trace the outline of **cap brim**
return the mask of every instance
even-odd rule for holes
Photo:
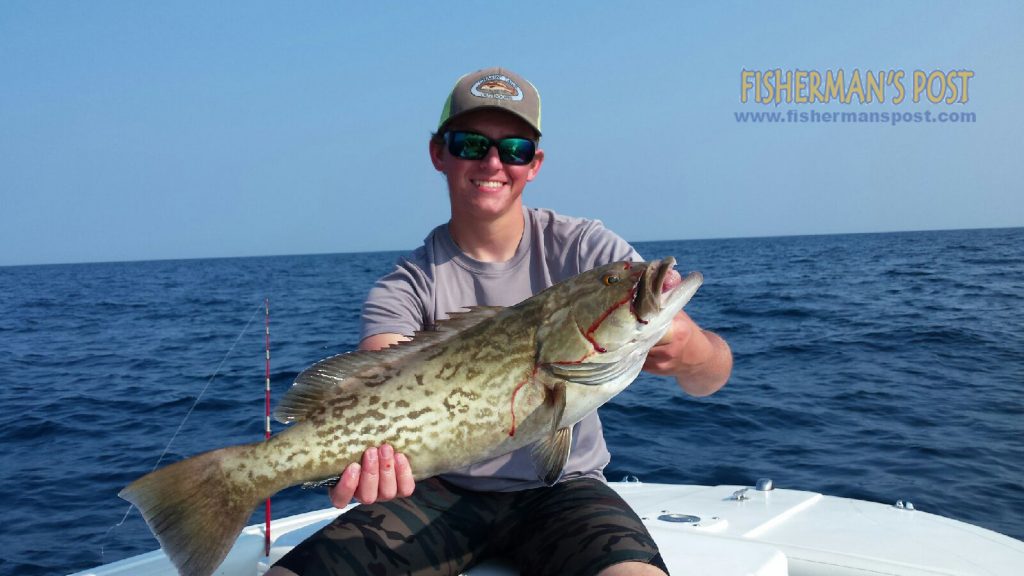
[[[481,110],[497,110],[513,116],[521,120],[534,131],[537,137],[541,137],[542,133],[530,120],[530,119],[519,113],[504,107],[495,105],[481,105],[471,109],[462,111],[453,115],[447,119],[438,127],[437,133],[442,135],[453,121]]]

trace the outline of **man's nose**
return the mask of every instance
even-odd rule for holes
[[[492,146],[487,152],[485,156],[481,159],[481,163],[490,168],[500,168],[502,164],[498,152],[497,146]]]

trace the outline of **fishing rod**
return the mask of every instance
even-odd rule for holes
[[[265,442],[271,438],[271,389],[270,366],[270,331],[269,298],[265,298],[265,350],[266,354],[265,373]],[[269,496],[266,501],[265,512],[265,532],[264,547],[265,555],[268,559],[270,555],[271,537],[271,499]]]

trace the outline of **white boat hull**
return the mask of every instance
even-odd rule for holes
[[[727,576],[734,575],[780,576],[925,575],[1024,575],[1024,542],[970,524],[911,509],[801,491],[780,489],[764,491],[738,486],[712,486],[649,484],[637,482],[612,483],[614,487],[643,519],[659,546],[667,566],[674,574]],[[226,576],[258,576],[295,545],[340,514],[337,509],[326,509],[273,521],[273,543],[269,559],[263,555],[264,534],[262,525],[246,527],[217,573]],[[164,554],[159,550],[78,573],[74,576],[171,576],[176,572]],[[493,561],[468,572],[469,576],[504,576],[516,573]]]

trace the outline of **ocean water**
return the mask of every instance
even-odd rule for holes
[[[633,474],[644,481],[713,484],[749,484],[769,476],[779,486],[889,503],[909,499],[919,509],[971,522],[1022,539],[1024,534],[1024,229],[1005,229],[638,243],[645,257],[677,256],[680,271],[702,270],[707,281],[686,309],[699,323],[722,334],[734,349],[735,369],[730,384],[711,398],[687,398],[670,380],[645,374],[601,411],[613,457],[607,476],[614,481]],[[396,253],[351,254],[40,266],[0,268],[0,476],[4,521],[0,527],[0,574],[62,574],[154,549],[157,545],[137,513],[115,495],[124,485],[153,468],[169,443],[164,464],[210,448],[262,439],[264,398],[264,298],[270,298],[273,397],[278,400],[300,371],[320,358],[356,347],[359,305],[374,280],[391,268]],[[324,493],[289,489],[274,498],[275,518],[329,505]]]

